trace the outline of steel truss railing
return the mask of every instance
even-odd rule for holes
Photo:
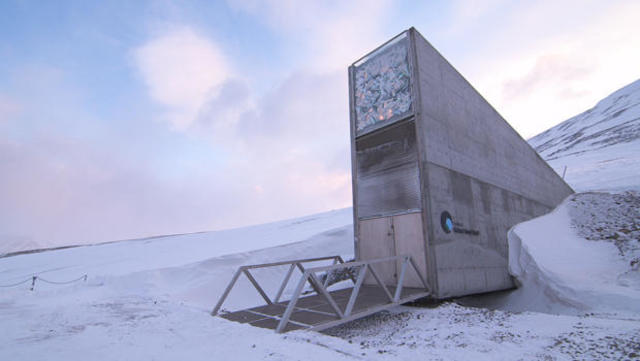
[[[242,266],[237,270],[228,286],[226,288],[223,294],[211,313],[213,316],[217,315],[219,311],[234,285],[242,274],[246,276],[264,300],[270,305],[274,303],[278,303],[286,287],[293,272],[296,267],[304,274],[306,270],[302,264],[321,261],[332,260],[334,264],[339,263],[344,264],[344,260],[339,256],[329,256],[327,257],[312,258],[278,262]],[[278,291],[274,301],[271,300],[249,271],[249,270],[253,269],[277,267],[284,265],[290,265],[286,275]]]
[[[426,290],[420,297],[430,294],[430,287],[411,257],[405,255],[345,263],[340,256],[322,257],[244,266],[239,268],[211,313],[213,316],[217,315],[224,302],[242,273],[246,276],[268,305],[278,303],[288,283],[295,268],[299,269],[302,273],[284,313],[280,318],[276,330],[279,334],[284,331],[286,327],[306,284],[309,283],[317,295],[322,296],[332,308],[340,323],[348,321],[380,310],[389,306],[409,301],[401,298],[406,271],[410,265]],[[377,286],[381,288],[389,301],[383,308],[377,307],[353,315],[353,309],[362,285],[369,271],[376,282]],[[275,267],[285,265],[290,265],[273,302],[268,296],[249,271],[253,269]],[[342,311],[327,289],[329,281],[329,273],[344,269],[349,273],[349,277],[354,284],[351,294],[344,311]],[[386,262],[401,262],[400,272],[392,295],[373,265]],[[308,268],[304,268],[303,264],[313,262],[323,261],[325,260],[333,260],[332,265]],[[318,276],[318,272],[327,272],[323,283]],[[353,270],[357,270],[357,275],[353,275]]]

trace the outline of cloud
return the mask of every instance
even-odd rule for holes
[[[292,141],[312,135],[321,139],[335,130],[338,125],[345,125],[344,129],[348,129],[348,111],[347,80],[340,71],[327,74],[319,74],[307,71],[301,71],[290,75],[273,91],[266,94],[259,104],[259,108],[242,118],[238,124],[238,135],[250,138],[262,137],[285,136]]]
[[[10,94],[3,97],[12,115],[6,123],[0,123],[0,244],[15,247],[28,241],[33,245],[48,246],[105,241],[162,234],[208,230],[241,224],[243,207],[238,206],[236,195],[242,194],[244,183],[222,176],[227,173],[223,162],[218,161],[215,145],[202,144],[182,132],[171,131],[151,119],[155,115],[149,111],[138,117],[143,109],[118,112],[117,118],[95,112],[85,100],[86,94],[64,71],[48,66],[28,64],[13,70],[9,85]],[[110,107],[119,105],[108,99],[106,104]],[[21,104],[16,114],[13,104]],[[260,221],[249,215],[247,221]]]
[[[17,115],[22,111],[22,107],[19,102],[12,98],[6,95],[0,93],[0,123],[10,120],[8,119]]]
[[[188,78],[195,82],[193,93],[197,95],[197,101],[162,87],[169,82],[156,79],[155,73],[161,73],[162,66],[144,77],[147,84],[159,84],[149,87],[151,97],[165,106],[162,117],[169,117],[176,109],[181,110],[181,122],[171,122],[174,129],[190,136],[207,140],[224,154],[224,169],[215,168],[215,175],[205,177],[212,192],[232,194],[238,202],[224,211],[226,222],[215,222],[224,226],[278,219],[316,212],[350,205],[350,161],[347,81],[344,68],[336,71],[305,69],[294,71],[266,93],[258,94],[244,80],[228,71],[215,79],[215,86],[206,86],[212,82],[201,82],[199,78]],[[162,56],[167,47],[174,48],[174,39],[184,37],[171,33],[151,40],[135,51],[137,57],[151,59]],[[199,48],[213,47],[214,41],[198,34]],[[139,70],[154,68],[145,67],[146,61],[137,61]],[[230,61],[223,53],[218,58]],[[190,38],[196,32],[188,31]],[[213,211],[219,215],[223,211]]]
[[[138,48],[134,52],[135,63],[149,91],[150,97],[167,109],[166,119],[177,129],[183,130],[189,127],[197,116],[200,109],[207,100],[219,92],[219,87],[232,75],[228,62],[217,44],[188,27],[175,28],[167,33],[150,41]]]
[[[313,69],[304,65],[293,71],[268,91],[259,94],[240,76],[234,73],[228,64],[232,62],[215,41],[189,28],[182,27],[152,39],[135,50],[136,66],[148,88],[150,97],[164,107],[160,112],[162,118],[169,119],[173,129],[192,137],[206,140],[224,155],[224,167],[217,166],[208,174],[199,176],[210,194],[226,194],[236,201],[224,209],[212,205],[216,220],[212,224],[223,226],[238,225],[297,216],[350,205],[349,128],[346,66],[334,71],[329,63],[320,69]],[[287,19],[287,30],[303,25],[305,18],[317,25],[318,10],[328,15],[330,9],[316,7],[314,12],[302,12],[298,3],[278,3],[268,11],[276,22]],[[297,16],[279,18],[278,9]],[[253,69],[244,69],[248,78]],[[315,29],[313,33],[318,34],[324,31]],[[340,34],[334,33],[336,41]],[[200,76],[202,71],[209,76]]]
[[[155,105],[99,115],[93,107],[96,93],[71,85],[76,74],[49,68],[16,76],[13,92],[0,97],[0,119],[11,117],[10,132],[0,132],[0,233],[16,239],[51,240],[60,244],[224,228],[293,217],[351,205],[349,123],[346,66],[400,30],[386,25],[399,23],[398,6],[388,1],[228,1],[246,20],[268,25],[281,55],[286,54],[289,69],[277,69],[278,79],[270,85],[253,76],[271,71],[251,62],[243,62],[242,75],[232,66],[237,63],[223,49],[243,47],[215,40],[193,26],[172,27],[130,50],[133,67]],[[637,69],[640,62],[636,3],[577,2],[560,4],[547,0],[534,3],[512,3],[507,7],[499,0],[476,7],[457,7],[453,33],[424,26],[424,34],[449,34],[441,40],[463,55],[471,47],[484,53],[466,53],[467,59],[451,59],[490,102],[525,135],[533,135],[574,112],[584,110],[608,92],[631,81],[628,69]],[[136,101],[110,104],[111,98],[100,105],[111,108]]]
[[[391,20],[392,2],[387,0],[325,1],[293,1],[259,0],[248,1],[236,0],[228,0],[229,5],[236,10],[252,15],[259,21],[264,21],[272,28],[278,31],[289,40],[302,46],[296,55],[302,54],[304,65],[320,72],[342,70],[379,44],[381,40],[393,34],[382,34],[385,25]]]
[[[189,130],[191,132],[207,135],[216,142],[228,146],[232,146],[236,142],[233,138],[235,134],[235,130],[240,119],[250,113],[254,107],[254,95],[248,85],[244,81],[237,79],[229,79],[219,86],[218,94],[207,99],[199,108],[197,115],[194,119]]]
[[[200,133],[211,137],[211,141],[228,149],[228,167],[216,186],[232,183],[241,188],[242,209],[249,209],[259,219],[268,219],[272,220],[347,206],[351,205],[350,172],[349,124],[346,80],[341,72],[321,75],[302,70],[287,77],[280,85],[253,102],[244,101],[248,96],[244,87],[219,94],[225,99],[213,99],[199,118]],[[228,126],[223,129],[215,119],[232,112],[236,118],[225,122]],[[216,127],[217,131],[206,131],[207,126]],[[237,106],[244,103],[244,108]]]
[[[264,220],[265,212],[248,212],[251,206],[259,206],[266,211],[265,205],[257,203],[244,191],[251,183],[250,179],[235,178],[238,174],[223,167],[207,169],[207,161],[199,164],[200,172],[192,171],[175,181],[163,179],[152,168],[151,159],[128,158],[88,142],[57,137],[39,137],[28,142],[10,142],[0,140],[0,197],[0,243],[19,240],[36,242],[43,246],[89,243],[164,234],[184,233],[215,229]],[[281,213],[276,210],[272,212],[278,217]]]
[[[183,109],[179,113],[181,121],[172,121],[176,129],[207,139],[224,149],[229,167],[219,180],[223,185],[236,179],[236,185],[243,187],[247,194],[255,193],[257,197],[245,200],[250,204],[265,203],[250,207],[258,213],[270,208],[269,201],[283,205],[279,212],[265,211],[284,216],[320,211],[329,207],[350,205],[350,178],[349,123],[346,66],[377,45],[382,37],[380,31],[390,5],[388,1],[324,2],[265,1],[229,2],[237,11],[253,15],[257,21],[263,21],[276,30],[289,42],[303,45],[295,54],[303,54],[298,67],[271,91],[258,95],[244,80],[230,74],[216,78],[215,87],[197,86],[197,97],[190,103],[172,93],[168,97],[155,95],[154,88],[162,86],[149,86],[153,98],[171,108]],[[152,40],[135,52],[153,60],[168,51],[175,52],[176,42],[167,40],[185,36],[173,33]],[[219,48],[212,40],[195,34],[201,47]],[[149,84],[164,84],[167,82],[145,80]],[[138,61],[138,68],[145,69],[144,62]],[[156,79],[154,75],[146,75],[144,79]],[[195,31],[188,30],[189,37],[194,37]],[[218,58],[228,61],[222,53]],[[286,207],[286,199],[293,199]]]
[[[528,96],[533,92],[542,90],[549,91],[549,88],[561,88],[557,92],[565,95],[572,94],[578,97],[581,93],[571,92],[571,84],[588,76],[594,69],[583,64],[576,64],[574,60],[570,56],[555,54],[547,54],[538,58],[535,64],[529,72],[522,75],[518,78],[505,80],[503,84],[503,98],[505,102],[512,102],[519,98]]]
[[[489,30],[478,34],[475,43],[476,52],[460,62],[459,69],[491,104],[525,137],[530,137],[593,106],[603,97],[640,77],[640,34],[637,30],[637,20],[632,16],[640,11],[640,2],[615,2],[611,3],[594,1],[574,2],[539,1],[534,3],[526,2],[511,6],[506,13],[493,14],[494,18],[484,18],[485,23],[496,23]]]
[[[448,26],[444,30],[451,36],[458,36],[462,34],[467,35],[466,33],[470,31],[475,31],[475,27],[481,25],[486,27],[489,18],[501,10],[509,6],[508,0],[488,0],[478,1],[456,0],[450,2],[451,8],[451,14],[452,18],[447,22]]]

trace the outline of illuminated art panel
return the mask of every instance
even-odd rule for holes
[[[406,32],[391,42],[359,62],[355,66],[355,92],[356,130],[359,135],[393,122],[411,113],[412,109],[412,102],[410,82],[410,72],[408,58],[408,38]]]

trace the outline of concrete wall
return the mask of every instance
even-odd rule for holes
[[[356,257],[361,260],[408,254],[412,256],[427,278],[435,297],[444,298],[509,288],[514,285],[507,271],[507,231],[513,225],[548,212],[573,191],[446,60],[413,28],[408,33],[408,56],[412,99],[411,112],[372,127],[370,131],[357,134],[354,110],[354,92],[355,66],[350,67],[350,98],[355,241]],[[379,265],[379,272],[386,283],[393,284],[397,278],[398,264]],[[421,287],[416,277],[408,276],[406,286]],[[448,216],[452,224],[445,227],[442,222]],[[371,277],[364,282],[374,283]],[[405,34],[398,37],[407,40]]]
[[[513,285],[507,271],[507,230],[518,223],[546,213],[558,204],[573,191],[499,114],[418,32],[412,29],[417,67],[414,72],[419,100],[416,129],[418,134],[425,220],[429,230],[426,234],[430,274],[437,276],[430,279],[440,298],[508,288]],[[445,210],[452,215],[456,230],[448,233],[440,226],[441,216]]]

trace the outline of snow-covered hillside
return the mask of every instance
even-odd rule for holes
[[[311,360],[333,359],[337,352],[303,342],[287,342],[271,331],[235,324],[220,318],[211,317],[209,313],[237,268],[246,264],[339,254],[348,260],[353,254],[352,211],[348,208],[296,219],[224,231],[126,241],[40,252],[0,258],[0,360],[171,360],[252,359],[274,354],[286,354],[291,359],[308,354]],[[262,300],[245,279],[241,279],[225,306],[236,308],[258,304]],[[255,277],[268,289],[277,287],[282,275],[276,270],[255,273]],[[38,276],[34,289],[30,291],[33,275]]]
[[[345,209],[298,219],[227,231],[155,238],[72,248],[0,258],[0,286],[26,281],[16,286],[0,288],[0,360],[208,360],[212,359],[345,360],[425,359],[440,360],[503,360],[526,359],[554,360],[591,359],[632,359],[640,355],[640,316],[636,314],[593,314],[580,311],[561,315],[467,307],[449,303],[424,307],[400,307],[321,333],[298,331],[283,335],[208,315],[234,271],[241,265],[279,260],[338,254],[349,258],[353,250],[351,209]],[[566,213],[556,212],[542,219],[544,229],[556,230],[554,241],[589,242],[571,231]],[[232,310],[260,304],[261,298],[246,279],[242,277],[224,307]],[[582,270],[563,267],[564,275],[542,262],[537,270],[528,265],[528,270],[552,279],[554,285],[565,284],[567,275],[580,276]],[[254,273],[267,292],[275,292],[286,268]],[[595,271],[620,268],[613,243],[593,244],[591,250],[606,249],[607,255]],[[580,205],[590,215],[595,200],[586,198]],[[525,244],[536,241],[536,232],[522,232]],[[550,260],[558,249],[543,247],[539,251]],[[32,274],[41,278],[30,291]],[[51,284],[44,281],[60,282],[81,278],[68,284]]]
[[[632,354],[638,347],[636,340],[640,334],[637,320],[547,315],[534,313],[515,314],[505,311],[467,308],[448,303],[435,308],[400,307],[330,331],[326,334],[296,332],[283,335],[213,317],[208,312],[239,265],[339,253],[348,258],[352,251],[351,211],[346,209],[299,219],[228,231],[119,242],[0,258],[0,284],[5,285],[29,279],[34,274],[49,281],[65,281],[88,275],[88,279],[62,285],[37,282],[32,292],[30,282],[0,290],[0,359],[49,360],[164,360],[255,359],[306,360],[416,358],[465,360],[471,358],[480,360],[513,359],[573,359],[580,355],[617,359]],[[261,300],[245,279],[241,281],[225,305],[234,308],[258,304]],[[285,270],[256,273],[256,277],[269,289],[274,291]]]
[[[204,300],[202,306],[207,307],[224,286],[227,276],[234,268],[251,261],[251,255],[265,248],[271,249],[270,254],[261,256],[260,262],[278,261],[284,257],[295,258],[301,255],[291,250],[298,250],[301,242],[319,238],[325,243],[319,248],[308,246],[298,252],[304,255],[318,256],[339,254],[347,258],[352,257],[353,249],[352,213],[350,208],[338,210],[295,219],[229,230],[149,238],[67,248],[0,258],[0,286],[30,279],[33,275],[56,282],[74,279],[85,274],[89,275],[89,284],[125,279],[151,274],[170,278],[189,269],[191,273],[188,280],[193,283],[199,276],[203,276],[201,290],[211,292],[211,298]],[[231,267],[211,267],[206,261],[223,257]],[[47,287],[46,283],[37,282],[36,289]],[[176,284],[174,291],[183,285]],[[284,245],[286,249],[277,248]]]
[[[544,159],[561,175],[566,171],[565,180],[577,191],[640,189],[640,182],[636,179],[640,171],[640,79],[614,92],[602,100],[594,107],[530,139],[529,142]]]
[[[6,254],[17,252],[29,251],[43,248],[41,244],[25,237],[14,237],[0,234],[0,257]]]

